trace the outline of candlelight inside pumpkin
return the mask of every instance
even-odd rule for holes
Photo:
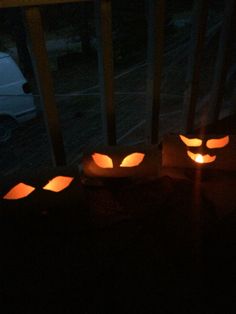
[[[198,154],[200,153],[195,154],[189,151],[187,151],[188,156],[194,161],[201,164],[207,163],[211,163],[215,161],[216,157],[217,156],[211,156],[207,154],[206,155]]]
[[[211,139],[207,141],[206,146],[211,149],[218,148],[222,148],[226,146],[229,142],[229,136],[225,136],[225,137],[217,139]]]
[[[182,135],[180,135],[180,137],[182,141],[186,146],[191,147],[200,147],[202,144],[202,140],[197,138],[193,138],[191,139],[186,137]]]
[[[113,168],[113,164],[112,159],[108,156],[103,154],[95,153],[92,156],[92,158],[96,165],[102,168]]]
[[[191,150],[187,150],[187,154],[190,158],[193,161],[201,164],[212,163],[216,160],[216,155],[204,154],[202,154],[203,149],[201,148],[201,152],[192,152]],[[205,144],[204,140],[205,146],[209,149],[216,149],[225,147],[229,142],[229,136],[224,136],[226,137],[208,139]],[[198,138],[189,138],[185,136],[181,135],[179,135],[179,136],[182,141],[187,147],[202,147],[203,145],[203,140]]]
[[[45,190],[49,190],[55,192],[59,192],[63,190],[69,186],[73,179],[72,177],[58,176],[49,181],[49,183],[44,186],[43,189]]]
[[[27,197],[30,194],[35,190],[35,188],[31,186],[27,185],[23,183],[19,183],[10,190],[3,198],[4,199],[11,200],[15,200]]]
[[[137,166],[143,161],[145,154],[141,153],[140,153],[134,152],[136,153],[133,153],[124,158],[121,164],[120,163],[120,167],[133,167]]]

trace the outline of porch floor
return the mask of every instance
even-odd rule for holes
[[[119,183],[110,182],[99,187],[81,186],[79,177],[75,179],[72,187],[59,194],[42,192],[16,203],[1,201],[1,228],[3,236],[2,256],[3,270],[3,296],[6,312],[33,313],[196,313],[236,313],[236,195],[236,173],[225,173],[203,182],[195,200],[196,187],[193,181],[166,173],[161,178],[144,182],[134,182],[130,180],[120,180]],[[40,187],[46,179],[45,175],[39,179],[31,178],[28,183]],[[74,170],[64,169],[64,174],[72,174]],[[60,170],[53,170],[54,175]]]

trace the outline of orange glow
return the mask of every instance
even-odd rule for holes
[[[59,192],[63,190],[69,186],[73,179],[72,177],[58,176],[49,181],[49,183],[42,188],[45,190],[49,190],[55,192]]]
[[[215,161],[216,157],[217,156],[211,156],[207,154],[206,155],[196,154],[193,153],[189,151],[187,151],[188,156],[194,161],[201,164],[207,163],[211,163]]]
[[[225,136],[225,137],[217,139],[211,139],[207,141],[206,146],[211,149],[218,148],[222,148],[226,146],[229,142],[229,136]]]
[[[202,144],[202,140],[197,138],[190,139],[182,135],[179,135],[180,138],[186,146],[191,147],[200,147]]]
[[[93,159],[96,165],[102,168],[113,168],[113,164],[112,160],[109,156],[97,153],[94,153],[92,156]]]
[[[141,153],[136,153],[138,152],[134,153],[133,153],[124,158],[120,166],[121,167],[133,167],[137,166],[143,161],[145,154]]]
[[[35,189],[34,187],[27,185],[23,183],[19,183],[10,190],[3,198],[4,199],[11,200],[15,200],[20,199],[26,197],[34,191]]]
[[[195,161],[198,163],[204,163],[204,160],[202,155],[200,154],[199,153],[196,157]]]

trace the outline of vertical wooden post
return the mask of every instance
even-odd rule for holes
[[[191,133],[194,128],[194,122],[196,107],[198,99],[200,78],[202,62],[206,29],[207,24],[208,10],[208,4],[209,0],[195,0],[194,13],[192,31],[192,37],[190,42],[192,50],[190,54],[188,65],[188,70],[186,84],[186,90],[184,104],[184,131],[187,133]]]
[[[111,0],[95,0],[95,12],[97,35],[97,45],[99,68],[100,88],[101,92],[102,112],[103,118],[103,127],[105,138],[106,143],[110,145],[116,145],[116,129],[115,118],[114,95],[114,86],[113,63],[112,33],[112,21]]]
[[[211,94],[210,101],[212,107],[212,111],[211,122],[215,123],[218,120],[220,112],[224,94],[224,90],[226,77],[230,59],[231,55],[231,51],[232,43],[235,39],[235,29],[233,32],[233,28],[236,24],[235,22],[236,16],[236,0],[226,0],[226,5],[223,22],[222,29],[219,41],[219,46],[217,59],[215,69],[214,77]]]
[[[158,143],[159,129],[159,124],[160,102],[161,102],[160,95],[161,91],[162,71],[163,65],[164,43],[165,14],[165,0],[149,0],[148,13],[148,55],[147,84],[147,103],[148,125],[147,136],[148,140],[153,144]]]
[[[24,9],[25,11],[25,15],[31,42],[32,55],[34,63],[35,73],[38,81],[40,92],[41,99],[43,103],[44,107],[44,115],[50,141],[51,145],[52,154],[54,165],[58,166],[66,164],[66,160],[62,136],[56,104],[55,99],[53,88],[53,83],[50,71],[45,42],[40,12],[38,7],[28,7]]]

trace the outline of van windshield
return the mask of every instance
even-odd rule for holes
[[[18,81],[24,80],[23,76],[17,65],[15,63],[10,57],[6,57],[4,58],[0,58],[0,87],[4,86],[2,85],[7,85],[15,82]]]

